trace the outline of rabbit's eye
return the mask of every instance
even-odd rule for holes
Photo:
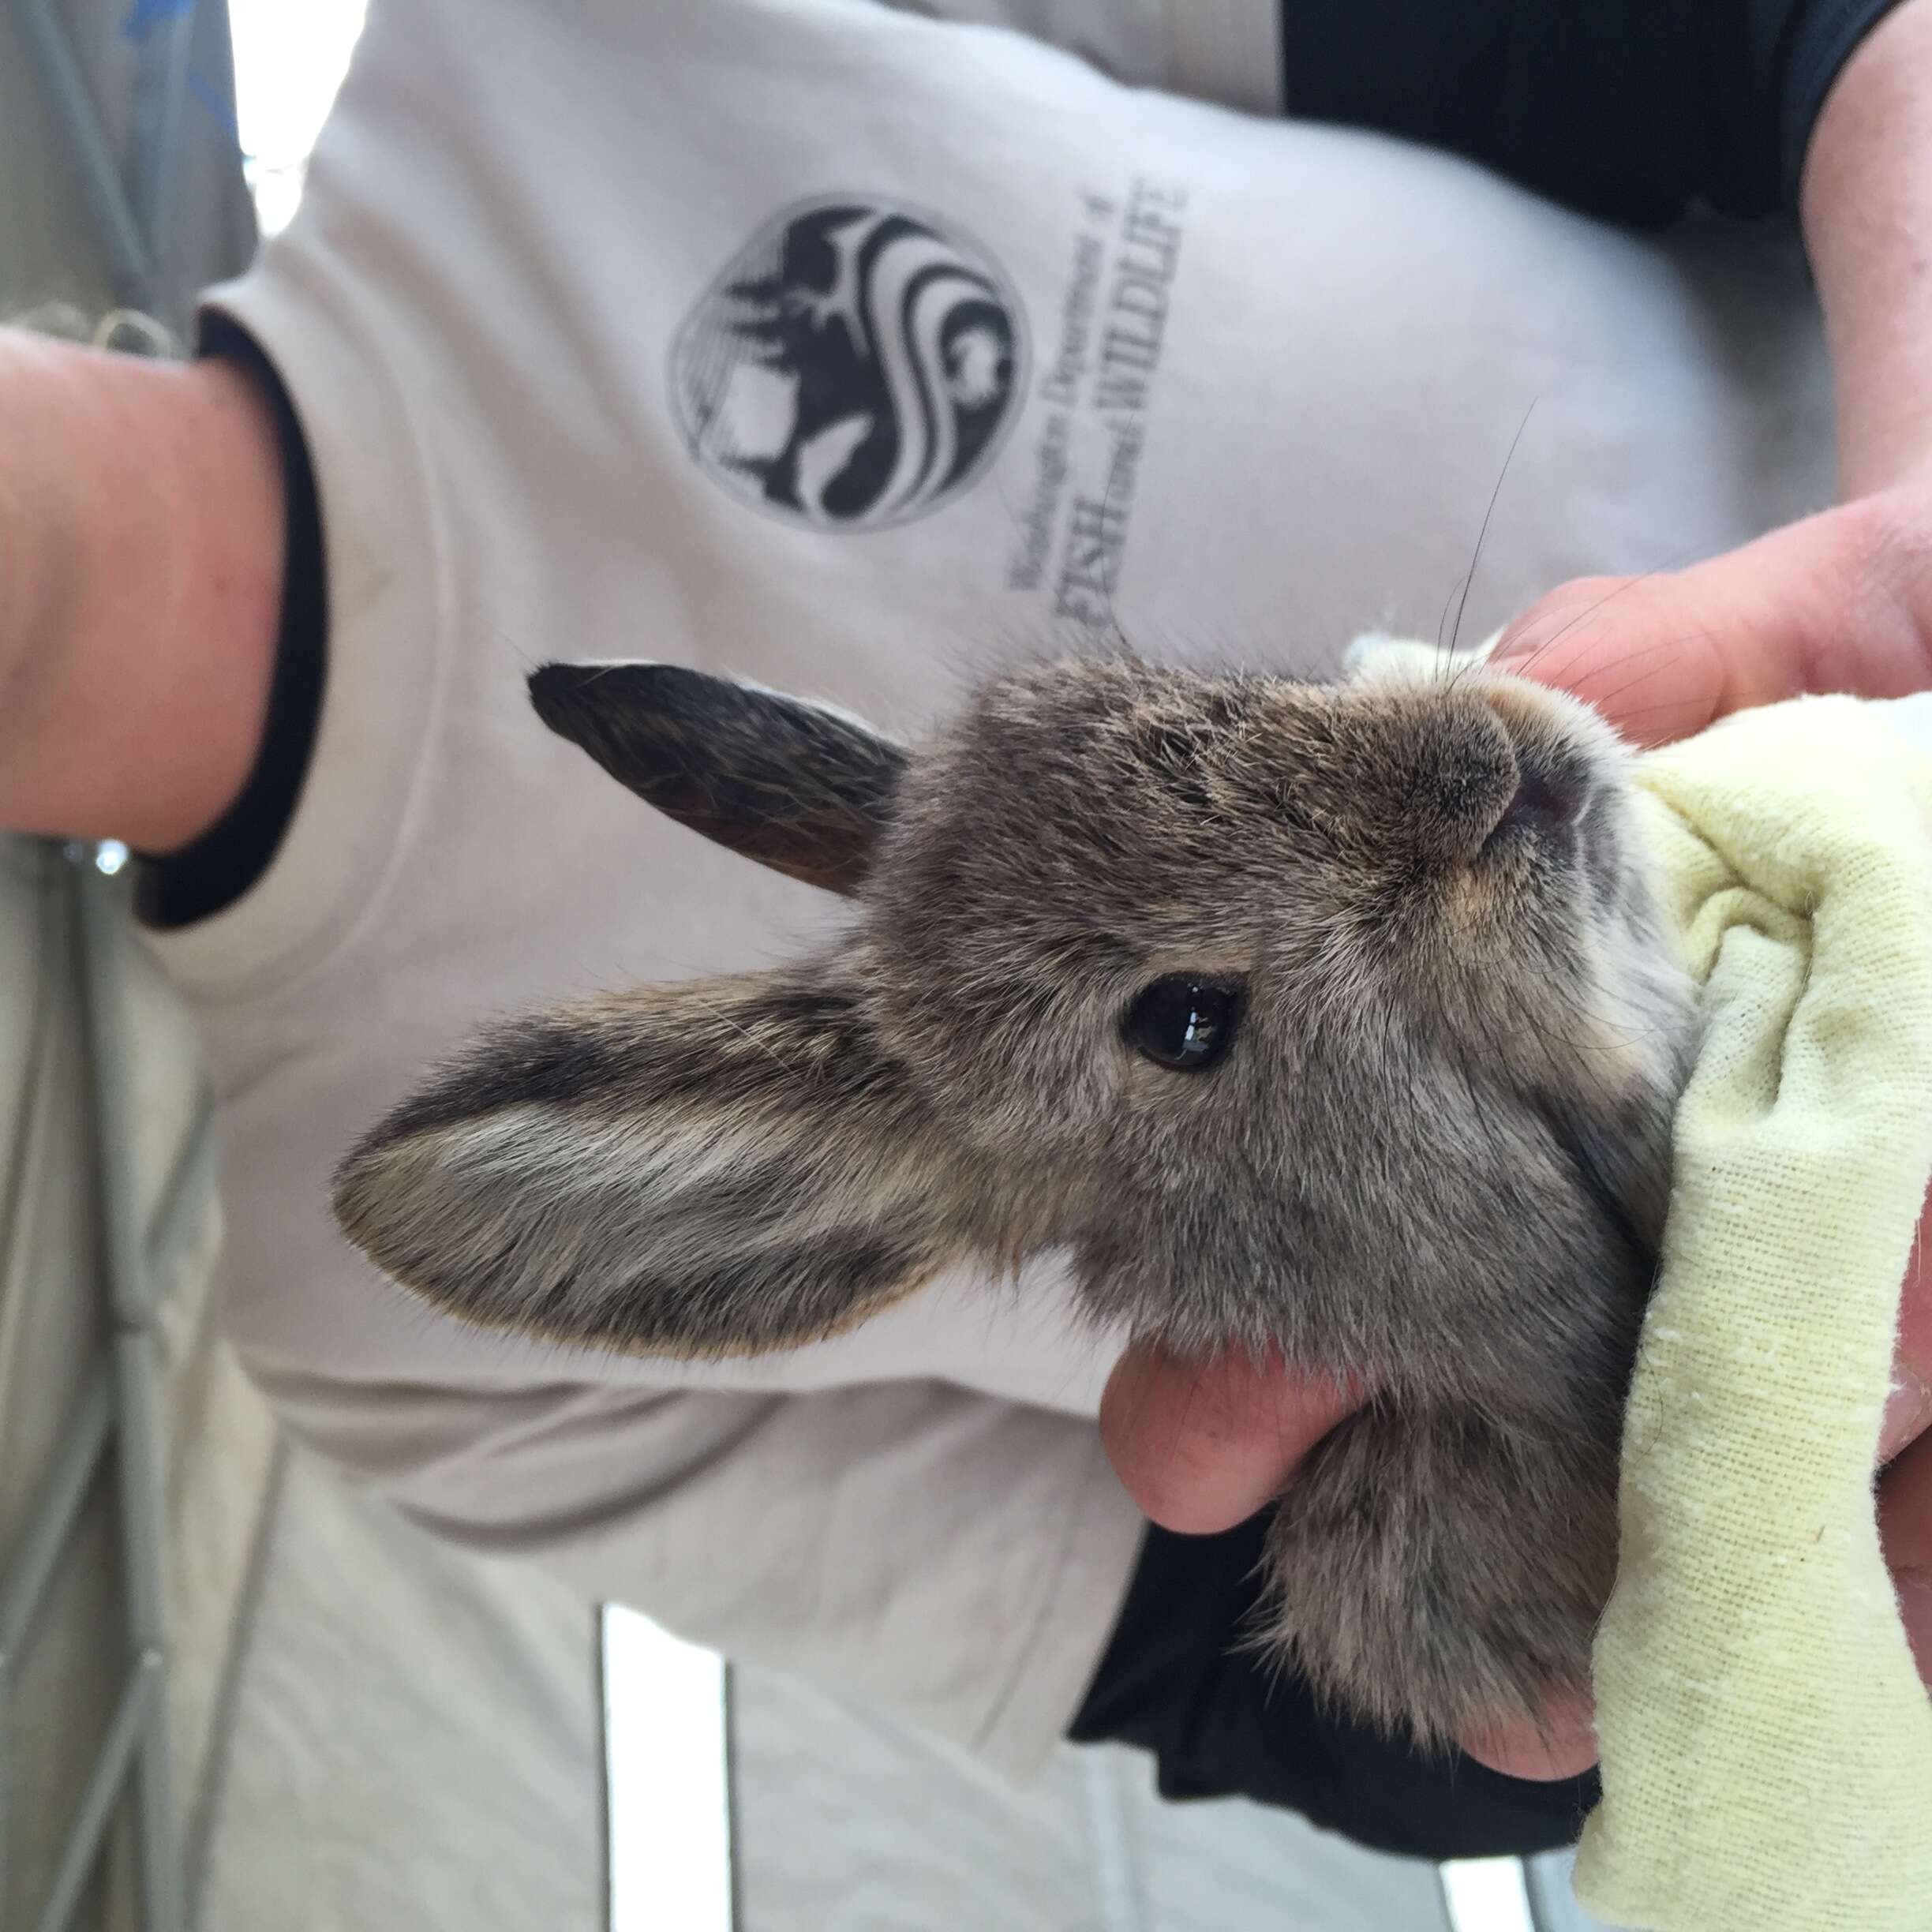
[[[1178,974],[1154,981],[1137,996],[1122,1020],[1122,1035],[1128,1044],[1149,1060],[1170,1069],[1204,1072],[1222,1059],[1233,1042],[1241,1013],[1245,987],[1239,982],[1211,981]]]

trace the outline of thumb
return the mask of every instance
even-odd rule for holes
[[[1807,693],[1850,690],[1867,696],[1900,695],[1932,682],[1931,626],[1922,630],[1904,596],[1885,536],[1890,522],[1882,500],[1870,499],[1807,519],[1709,561],[1676,573],[1574,580],[1548,594],[1507,627],[1490,661],[1494,668],[1569,691],[1592,705],[1629,739],[1653,746],[1692,734],[1729,713]]]
[[[1646,747],[1694,734],[1728,709],[1728,655],[1711,631],[1699,585],[1686,583],[1695,572],[1677,576],[1575,578],[1546,595],[1507,627],[1489,660],[1492,668],[1570,692],[1594,707],[1625,736]]]
[[[1166,1529],[1188,1533],[1210,1533],[1239,1523],[1280,1493],[1314,1444],[1366,1398],[1360,1380],[1293,1368],[1273,1350],[1257,1357],[1234,1349],[1207,1358],[1189,1357],[1145,1339],[1133,1345],[1114,1368],[1103,1398],[1099,1421],[1103,1443],[1121,1481],[1146,1515]]]

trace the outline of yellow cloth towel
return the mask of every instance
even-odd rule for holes
[[[1596,1646],[1594,1672],[1605,1797],[1584,1834],[1577,1891],[1599,1916],[1650,1932],[1923,1932],[1932,1926],[1932,1706],[1919,1683],[1880,1551],[1870,1485],[1903,1280],[1932,1161],[1932,766],[1868,706],[1830,698],[1749,713],[1642,761],[1639,783],[1669,907],[1702,994],[1703,1041],[1676,1121],[1673,1198],[1625,1425],[1619,1579]]]

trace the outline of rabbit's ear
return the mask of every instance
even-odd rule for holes
[[[842,712],[672,665],[552,665],[540,668],[528,680],[532,703],[544,723],[586,751],[609,773],[671,817],[724,845],[806,882],[847,895],[858,890],[907,761],[904,751]]]
[[[513,1021],[487,1035],[373,1131],[338,1169],[333,1204],[343,1230],[384,1272],[455,1315],[498,1329],[642,1353],[710,1357],[785,1348],[830,1335],[907,1294],[972,1249],[961,1169],[848,989],[821,968],[647,988]]]

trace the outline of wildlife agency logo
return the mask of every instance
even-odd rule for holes
[[[779,215],[727,267],[687,317],[672,349],[672,399],[688,445],[703,469],[739,498],[785,519],[821,530],[874,530],[930,512],[970,485],[994,455],[1025,391],[1026,331],[1019,300],[983,250],[929,216],[875,198],[844,196],[818,200]]]

